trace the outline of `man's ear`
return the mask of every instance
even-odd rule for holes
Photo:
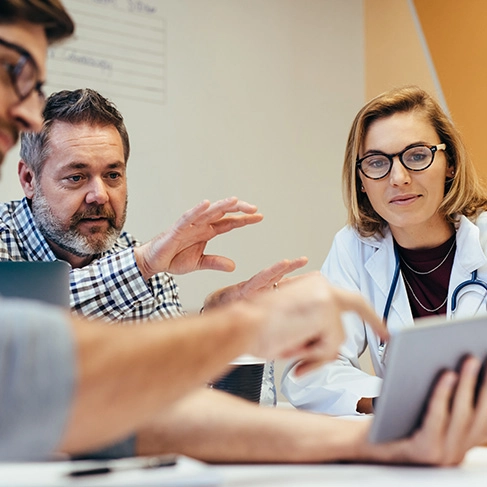
[[[29,168],[23,160],[20,160],[18,164],[18,174],[20,183],[23,189],[24,193],[27,198],[32,199],[34,192],[34,188],[36,183],[35,178],[33,171]]]

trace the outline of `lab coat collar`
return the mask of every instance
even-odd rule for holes
[[[469,276],[475,270],[479,269],[487,264],[487,258],[483,250],[481,239],[487,240],[487,213],[483,211],[474,222],[461,214],[455,226],[457,231],[456,237],[457,247],[454,266],[458,272],[463,273],[462,277]]]
[[[449,294],[447,314],[450,319],[451,315],[452,294],[459,284],[471,280],[471,274],[474,270],[478,270],[478,278],[485,281],[486,275],[487,258],[483,250],[485,247],[487,236],[487,213],[483,212],[473,222],[464,216],[460,217],[456,226],[457,232],[457,249],[449,283]],[[481,310],[481,305],[485,298],[485,291],[479,286],[467,286],[460,291],[457,297],[458,308],[455,314],[457,318],[471,316]]]
[[[450,294],[448,302],[448,315],[450,315],[451,297],[451,292],[459,283],[469,279],[473,270],[487,269],[487,257],[482,249],[487,246],[487,212],[483,212],[476,218],[471,220],[463,215],[459,216],[455,225],[456,233],[457,249],[450,279]],[[384,295],[384,300],[387,298],[396,265],[394,252],[393,237],[388,227],[384,231],[384,237],[378,236],[364,237],[357,235],[364,244],[377,249],[364,264],[365,269]],[[407,300],[399,300],[395,299],[392,306],[404,324],[410,323],[413,319]],[[405,286],[400,275],[396,293]],[[481,292],[474,288],[473,288],[474,291]]]
[[[384,237],[379,238],[375,236],[369,237],[358,237],[362,242],[377,249],[365,262],[364,267],[383,295],[384,307],[390,290],[395,270],[396,264],[393,238],[388,226],[384,231]],[[397,313],[401,322],[405,325],[410,324],[413,320],[412,314],[407,300],[400,300],[394,299],[391,310],[394,309]],[[395,291],[396,295],[404,286],[401,274]]]
[[[468,276],[473,271],[487,265],[487,257],[483,251],[483,247],[487,247],[487,212],[483,212],[473,221],[462,215],[459,216],[455,225],[456,233],[457,251],[455,257],[455,267],[459,265]],[[363,237],[357,233],[358,238],[365,244],[376,248],[377,250],[365,264],[366,268],[379,286],[381,290],[385,279],[393,275],[395,267],[395,261],[393,239],[390,229],[387,226],[384,230],[384,237],[375,235],[368,237]],[[385,262],[386,269],[383,268]]]

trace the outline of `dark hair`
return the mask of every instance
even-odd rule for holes
[[[48,98],[43,113],[44,120],[42,130],[37,133],[24,132],[21,136],[20,156],[27,166],[32,169],[37,178],[40,179],[44,163],[49,154],[49,138],[52,126],[56,122],[63,122],[74,125],[86,123],[95,126],[114,126],[122,139],[125,163],[128,161],[130,150],[129,137],[121,114],[112,102],[92,89],[85,88],[72,91],[66,90],[51,94]]]
[[[74,33],[74,23],[70,16],[62,4],[60,0],[0,0],[0,24],[12,24],[21,21],[26,21],[34,24],[38,24],[44,27],[49,44],[68,37]]]

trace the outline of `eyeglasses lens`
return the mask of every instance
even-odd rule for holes
[[[38,73],[35,65],[30,57],[23,55],[8,47],[0,44],[0,64],[3,68],[2,71],[8,75],[16,93],[21,100],[27,98],[36,87],[40,92],[40,85],[38,88]]]
[[[32,91],[36,88],[37,82],[37,71],[34,65],[30,59],[25,57],[22,57],[17,64],[14,69],[14,78],[18,93],[22,100],[29,96]]]
[[[380,178],[386,175],[389,171],[391,165],[391,161],[387,157],[383,155],[378,154],[376,155],[372,155],[362,160],[361,164],[361,168],[365,175],[371,178],[376,179]]]
[[[417,147],[413,147],[404,152],[402,158],[403,162],[409,169],[416,170],[420,170],[428,166],[432,159],[433,154],[430,148],[425,146],[419,146]]]
[[[430,164],[433,158],[433,152],[428,146],[416,146],[408,149],[398,155],[406,168],[417,171],[427,168]],[[361,163],[361,168],[364,174],[373,179],[379,179],[383,177],[389,172],[392,162],[390,158],[381,154],[374,154],[363,159]]]

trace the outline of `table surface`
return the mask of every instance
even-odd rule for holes
[[[366,485],[394,487],[401,486],[415,487],[437,485],[444,487],[455,486],[487,486],[487,448],[475,448],[470,451],[462,465],[458,467],[446,468],[414,467],[407,467],[376,465],[342,464],[302,465],[219,465],[214,467],[222,474],[224,487],[300,487],[351,486]]]
[[[319,487],[353,487],[367,485],[378,487],[416,487],[441,485],[441,487],[465,486],[472,487],[487,485],[487,448],[476,448],[471,450],[461,466],[448,468],[410,467],[359,464],[261,465],[207,465],[185,457],[180,457],[174,467],[155,469],[141,469],[121,470],[105,475],[95,475],[72,478],[66,475],[74,466],[69,462],[17,463],[0,463],[0,487],[65,487],[69,486],[82,487]],[[93,461],[81,463],[92,467]],[[76,471],[81,465],[77,461]]]

